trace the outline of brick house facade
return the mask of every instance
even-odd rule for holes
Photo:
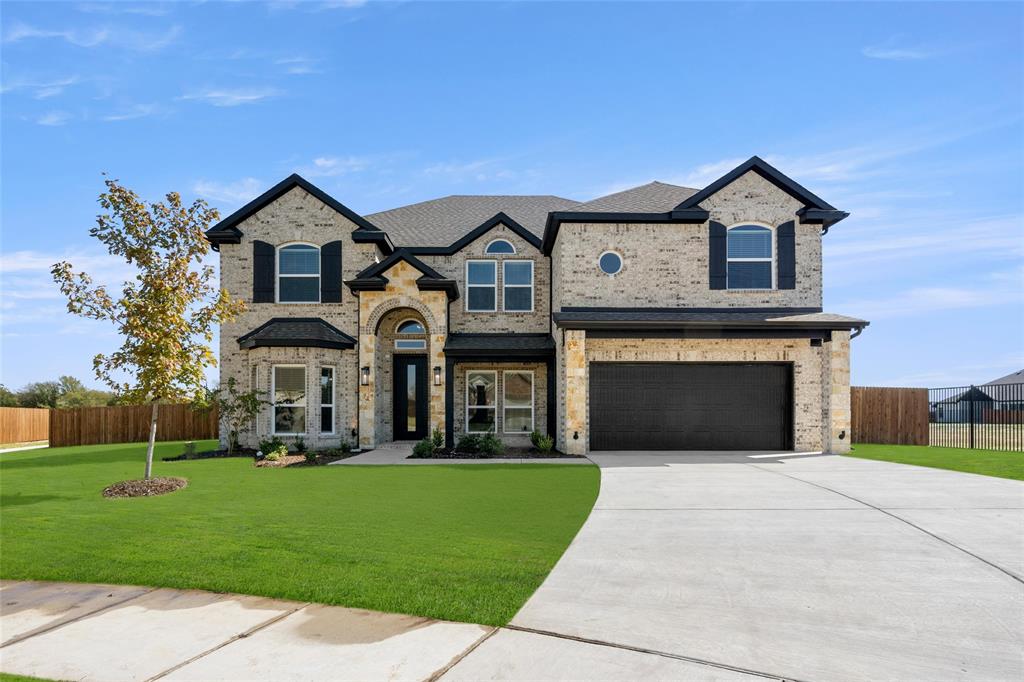
[[[421,438],[436,428],[453,444],[462,433],[492,431],[511,444],[527,444],[530,431],[553,434],[558,449],[576,455],[599,449],[788,450],[842,452],[849,448],[849,342],[868,322],[822,311],[822,239],[830,227],[847,216],[756,157],[701,190],[655,182],[583,203],[552,196],[451,196],[362,217],[297,175],[289,177],[213,227],[206,235],[221,254],[221,282],[232,296],[247,301],[247,311],[220,329],[221,381],[260,391],[270,403],[242,439],[249,447],[266,437],[301,438],[311,447],[330,447],[345,441],[366,448],[394,440]]]

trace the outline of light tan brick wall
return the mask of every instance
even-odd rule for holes
[[[797,219],[795,236],[797,279],[795,289],[758,291],[710,290],[708,274],[708,224],[562,224],[553,254],[555,308],[572,307],[820,307],[822,302],[820,226],[799,224]],[[796,220],[795,212],[802,204],[751,171],[702,203],[711,213],[710,219],[729,226],[746,222],[762,223],[773,228],[789,220]],[[598,256],[609,249],[623,255],[623,269],[614,276],[605,275],[598,267]]]
[[[460,299],[452,303],[450,324],[452,332],[474,333],[545,333],[549,331],[549,312],[550,274],[548,261],[537,248],[503,225],[498,225],[452,256],[418,256],[425,263],[445,276],[454,279],[459,285]],[[465,310],[468,297],[465,282],[466,261],[472,259],[497,260],[497,312],[469,312]],[[534,312],[503,312],[503,269],[501,263],[505,260],[531,260],[534,264]],[[492,241],[499,238],[506,239],[516,248],[516,255],[485,255],[486,246]]]
[[[303,365],[306,369],[306,422],[305,435],[301,436],[307,447],[313,449],[336,447],[342,442],[354,444],[352,433],[357,424],[356,399],[356,351],[316,348],[263,347],[241,352],[240,361],[231,364],[244,366],[245,379],[238,382],[238,390],[245,391],[256,389],[268,403],[272,403],[272,373],[274,365]],[[334,435],[321,434],[320,410],[321,406],[320,375],[322,367],[333,367],[335,372],[334,401]],[[263,406],[253,426],[239,435],[243,447],[257,447],[260,440],[271,438],[274,429],[273,406],[268,404]],[[294,442],[296,437],[281,434],[280,438],[288,443]],[[221,444],[226,445],[227,435],[222,426]]]
[[[244,233],[240,244],[225,244],[220,247],[220,283],[234,298],[245,301],[248,309],[232,322],[221,325],[219,346],[220,384],[225,386],[229,377],[234,377],[240,386],[250,383],[250,354],[255,352],[238,348],[237,338],[275,317],[319,317],[354,337],[358,335],[357,322],[358,298],[344,287],[341,303],[296,304],[252,303],[253,270],[252,241],[259,240],[278,245],[297,241],[321,245],[337,240],[342,240],[342,279],[349,279],[373,263],[377,250],[373,244],[357,244],[351,241],[350,234],[357,226],[300,188],[294,188],[279,199],[241,223],[238,228]],[[350,375],[357,367],[357,353],[349,352],[339,356],[339,386],[342,375]],[[274,350],[282,360],[290,353],[297,357],[308,351],[319,350],[330,353],[340,353],[332,350],[279,348]],[[354,391],[352,382],[345,389]]]
[[[460,436],[466,433],[467,400],[466,389],[467,372],[474,370],[485,370],[497,372],[496,403],[496,435],[506,444],[516,446],[530,446],[529,433],[504,433],[504,400],[503,396],[505,371],[523,370],[532,371],[534,376],[534,429],[547,434],[547,371],[545,363],[511,363],[465,362],[455,364],[454,399],[454,431],[456,442]]]
[[[826,390],[823,384],[822,358],[825,353],[833,351],[826,347],[813,348],[808,339],[623,339],[587,338],[584,332],[567,330],[564,345],[558,356],[559,377],[564,377],[564,385],[559,387],[560,400],[565,400],[564,409],[559,411],[558,446],[566,452],[581,453],[589,450],[589,362],[776,362],[791,363],[793,367],[794,413],[794,448],[799,451],[819,451],[835,445],[824,440],[823,421],[823,402]],[[580,439],[574,442],[571,435],[578,431]]]
[[[447,334],[447,295],[441,291],[420,291],[416,281],[423,274],[401,260],[383,274],[390,281],[384,291],[360,291],[359,367],[367,366],[372,368],[370,386],[359,386],[359,442],[362,447],[372,447],[388,441],[390,433],[381,433],[385,419],[391,420],[392,403],[383,396],[390,390],[386,377],[381,376],[378,358],[381,340],[378,336],[381,321],[396,309],[414,310],[426,324],[428,335],[428,375],[434,366],[445,367],[445,359],[443,350]],[[444,431],[445,417],[444,394],[444,380],[442,376],[442,385],[436,387],[430,380],[428,417],[431,430],[437,427]]]

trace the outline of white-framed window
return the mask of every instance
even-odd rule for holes
[[[728,228],[727,234],[727,289],[774,289],[774,263],[773,232],[771,228],[754,224],[743,224]]]
[[[293,243],[277,247],[277,301],[281,303],[318,303],[320,299],[320,249],[313,244]]]
[[[497,370],[467,370],[466,375],[466,433],[485,433],[497,430],[496,429]]]
[[[272,381],[271,392],[274,408],[273,433],[284,435],[305,435],[307,395],[306,382],[306,367],[302,365],[274,365],[272,369]]]
[[[496,279],[497,261],[491,260],[466,260],[466,312],[495,312],[497,308],[497,290]]]
[[[533,287],[534,281],[534,264],[532,260],[504,260],[503,265],[503,309],[508,312],[533,312],[534,306]]]
[[[613,276],[617,274],[622,270],[623,264],[623,258],[618,252],[612,251],[605,251],[599,255],[598,262],[599,267],[603,273],[609,276]]]
[[[335,368],[332,366],[325,366],[320,368],[320,432],[323,434],[334,434],[335,430]]]
[[[503,433],[531,433],[534,428],[534,372],[526,370],[505,370],[503,374]]]
[[[485,248],[485,254],[504,255],[514,255],[516,252],[515,247],[507,239],[499,238],[491,241]]]

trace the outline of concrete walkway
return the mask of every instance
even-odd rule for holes
[[[702,453],[604,453],[591,456],[602,468],[601,493],[590,518],[543,585],[511,622],[520,631],[501,631],[471,652],[444,679],[733,679],[739,676],[801,680],[1022,680],[1024,670],[1024,482],[845,457]]]
[[[502,458],[480,459],[471,458],[461,459],[410,459],[414,442],[410,441],[400,441],[381,445],[371,451],[331,463],[333,465],[444,465],[467,464],[579,464],[590,465],[591,461],[583,457],[539,458]]]

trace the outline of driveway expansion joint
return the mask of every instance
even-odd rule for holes
[[[809,682],[801,679],[741,667],[701,658],[641,647],[572,635],[510,624],[503,627],[505,629],[568,640],[591,645],[601,646],[688,662],[709,667],[745,674],[779,682]]]
[[[782,472],[764,468],[755,464],[746,465],[755,468],[828,491],[864,505],[905,524],[989,566],[1004,574],[1019,583],[1024,584],[1024,578],[1009,570],[977,554],[898,515],[888,510],[824,485],[802,479]]]
[[[440,679],[450,671],[486,641],[498,632],[502,628],[496,627],[492,627],[489,631],[484,634],[463,651],[455,656],[450,662],[440,669],[436,671],[423,681],[425,682],[435,682]]]

